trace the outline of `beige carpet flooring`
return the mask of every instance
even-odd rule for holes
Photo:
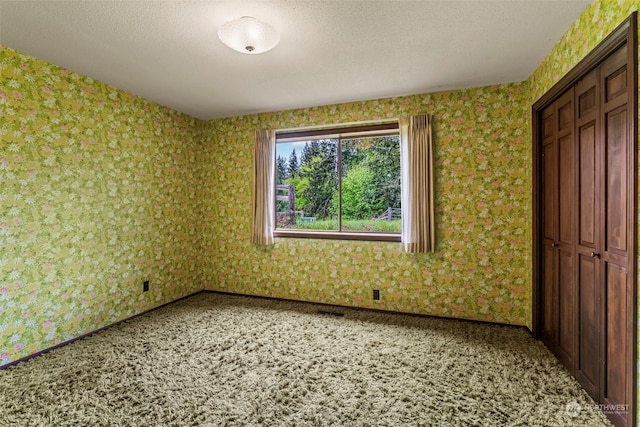
[[[209,293],[201,293],[134,319],[0,372],[0,426],[590,426],[611,425],[593,402],[552,355],[523,329],[451,320],[436,319]],[[318,311],[339,311],[343,317]]]

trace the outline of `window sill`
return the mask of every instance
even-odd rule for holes
[[[276,230],[274,233],[274,237],[281,238],[294,238],[317,239],[348,240],[371,241],[401,242],[401,235],[393,233],[376,233],[354,232],[342,232],[320,231],[298,230]]]

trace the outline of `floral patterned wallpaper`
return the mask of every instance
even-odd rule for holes
[[[194,245],[198,215],[194,209],[196,178],[191,172],[197,168],[195,148],[202,125],[194,119],[0,45],[0,364],[4,364],[202,289],[198,266],[199,253]],[[142,280],[150,280],[150,292],[142,293]]]
[[[531,261],[530,146],[527,132],[529,108],[525,83],[370,101],[224,119],[206,123],[203,164],[210,165],[202,175],[207,190],[201,195],[206,202],[203,208],[206,241],[203,250],[210,255],[205,269],[206,289],[362,307],[527,325],[531,317],[530,265]],[[419,113],[434,114],[434,135],[436,156],[437,250],[435,254],[411,255],[402,253],[400,243],[312,240],[280,238],[272,249],[250,245],[253,145],[254,131],[261,128],[278,129],[385,119]],[[381,301],[372,301],[372,288],[381,289]]]
[[[531,103],[535,102],[576,65],[609,34],[635,11],[637,11],[640,4],[639,0],[594,0],[585,10],[574,24],[568,30],[528,80],[531,92]]]

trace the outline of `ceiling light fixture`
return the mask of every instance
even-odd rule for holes
[[[244,17],[227,22],[220,27],[218,31],[218,36],[223,43],[234,50],[247,54],[258,54],[263,53],[272,49],[278,44],[280,37],[278,33],[273,27],[250,16],[242,16]]]

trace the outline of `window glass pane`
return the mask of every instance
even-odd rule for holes
[[[347,139],[342,139],[341,143],[342,151],[342,231],[355,232],[384,232],[401,233],[400,174],[400,145],[398,136],[382,136]],[[334,210],[337,210],[338,200],[334,199]]]
[[[339,212],[334,206],[334,199],[338,200],[338,164],[337,155],[338,139],[320,139],[276,144],[276,229],[339,231]]]
[[[400,195],[400,146],[399,137],[393,126],[383,125],[349,127],[284,133],[276,145],[276,231],[327,231],[329,238],[339,238],[341,232],[345,232],[346,238],[353,238],[355,233],[362,233],[362,239],[367,239],[367,233],[375,233],[372,240],[383,239],[380,233],[399,236],[402,227]],[[283,234],[281,236],[320,236],[317,234]]]

